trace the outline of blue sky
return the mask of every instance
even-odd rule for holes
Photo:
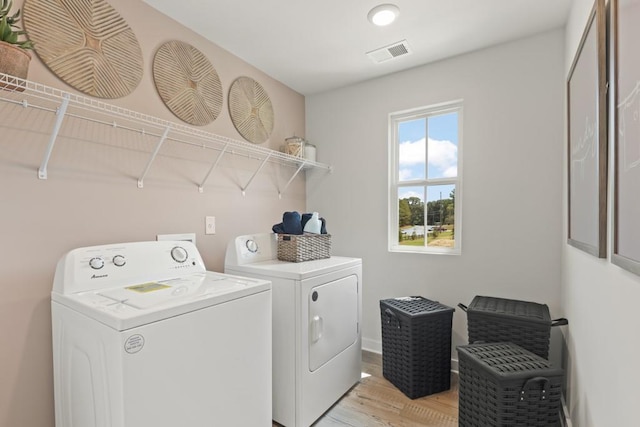
[[[449,113],[428,118],[429,178],[455,177],[457,173],[458,113]],[[400,162],[399,173],[401,181],[425,178],[425,170],[426,124],[427,119],[419,119],[400,123],[398,131],[398,136],[400,143]],[[444,185],[442,186],[430,186],[428,190],[427,201],[437,200],[441,197],[446,199],[455,186],[451,185]],[[424,200],[423,191],[418,187],[400,188],[399,198],[414,196]]]

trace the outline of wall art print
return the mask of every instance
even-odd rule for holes
[[[640,35],[640,0],[616,0],[612,2],[613,24],[612,34],[614,38],[615,84],[614,102],[615,106],[614,186],[613,237],[612,262],[617,265],[640,276],[640,196],[640,123],[640,57],[638,53],[637,46]]]
[[[606,257],[607,201],[607,107],[606,96],[607,86],[606,65],[606,31],[605,0],[596,0],[568,76],[567,84],[568,124],[568,244],[600,258]]]

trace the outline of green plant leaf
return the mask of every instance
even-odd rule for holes
[[[23,49],[33,49],[33,43],[28,40],[28,35],[26,31],[21,29],[21,28],[15,24],[19,21],[20,11],[16,12],[13,16],[8,16],[8,10],[11,8],[12,0],[0,0],[0,40],[17,46]],[[26,36],[27,40],[19,40],[21,36]]]
[[[2,6],[0,9],[0,16],[7,16],[12,7],[12,0],[2,0]]]

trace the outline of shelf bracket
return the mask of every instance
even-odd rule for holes
[[[307,163],[303,160],[300,165],[293,175],[281,190],[280,190],[278,195],[281,200],[282,196],[282,195],[286,190],[305,165]]]
[[[199,192],[203,194],[203,188],[210,175],[215,168],[216,168],[226,151],[230,143],[226,143],[224,147],[221,151],[216,160],[212,165],[204,178],[199,186]]]
[[[256,176],[262,169],[271,156],[272,153],[268,153],[258,168],[254,173],[247,183],[242,189],[241,187],[242,193],[243,197],[244,196],[247,188],[249,187],[253,180]]]
[[[47,179],[47,167],[59,132],[66,113],[67,108],[69,103],[69,94],[65,94],[59,107],[57,108],[56,113],[57,116],[54,125],[45,154],[42,162],[38,170],[38,179]]]
[[[161,147],[165,141],[172,126],[167,126],[157,145],[148,162],[141,176],[138,180],[137,184],[138,188],[143,188],[143,181],[158,153]]]

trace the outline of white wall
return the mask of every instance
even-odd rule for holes
[[[640,300],[640,277],[629,273],[610,263],[611,248],[608,247],[608,259],[598,259],[565,244],[563,237],[562,248],[562,285],[561,304],[571,323],[565,332],[568,372],[568,404],[574,425],[582,427],[597,427],[604,426],[629,427],[638,425],[637,405],[640,400],[640,371],[633,361],[638,358],[639,349],[637,305]],[[574,0],[572,9],[566,29],[565,77],[569,70],[593,4],[593,0]],[[613,149],[613,133],[610,125],[609,148],[609,218],[612,211]],[[566,236],[566,165],[563,172],[564,187],[563,236]],[[609,220],[608,235],[611,236],[611,220]]]
[[[560,252],[563,139],[564,36],[561,29],[547,33],[306,98],[307,136],[318,148],[318,160],[334,165],[335,173],[317,180],[312,174],[307,179],[307,209],[320,212],[327,219],[329,232],[333,235],[333,254],[362,257],[364,266],[363,319],[364,346],[373,349],[380,349],[379,300],[395,296],[420,295],[454,307],[459,301],[468,304],[475,295],[490,295],[548,303],[555,317],[563,314],[560,305]],[[464,98],[463,238],[461,256],[389,253],[387,249],[388,113],[448,101]],[[458,309],[454,316],[454,345],[466,343],[466,315]]]

